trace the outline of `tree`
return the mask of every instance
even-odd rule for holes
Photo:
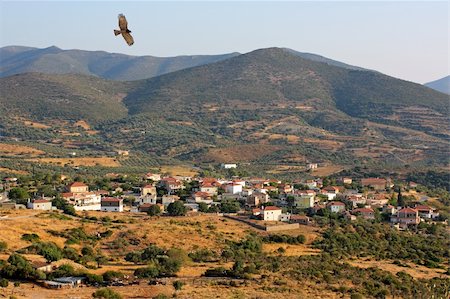
[[[23,188],[17,187],[11,189],[8,195],[9,198],[18,202],[25,203],[24,200],[25,200],[31,197],[30,196],[26,190]]]
[[[202,202],[200,202],[199,205],[199,212],[206,213],[208,212],[208,205],[206,203]]]
[[[169,215],[174,216],[183,216],[186,214],[187,210],[187,209],[182,201],[176,201],[174,202],[169,204],[168,209],[167,208]]]
[[[147,213],[150,216],[156,216],[161,214],[161,210],[159,206],[157,205],[151,205],[148,210]]]

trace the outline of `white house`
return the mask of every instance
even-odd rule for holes
[[[76,211],[97,211],[101,210],[101,194],[98,192],[82,192],[74,193],[68,192],[70,193],[62,193],[62,196],[69,204],[73,205]]]
[[[34,199],[36,200],[32,200],[27,203],[27,207],[28,209],[41,210],[51,210],[52,208],[52,202],[44,199]]]
[[[337,213],[344,212],[345,210],[345,204],[341,202],[335,201],[328,203],[327,206],[330,210],[333,213]]]
[[[262,210],[263,220],[266,221],[280,221],[282,212],[282,209],[278,207],[273,206],[270,206],[266,207]]]
[[[123,212],[123,199],[119,198],[107,197],[101,199],[101,211],[110,212]]]
[[[222,163],[221,166],[221,168],[226,169],[228,169],[237,168],[237,164],[227,163]]]
[[[242,187],[244,187],[240,184],[234,183],[229,183],[231,184],[227,184],[225,189],[226,191],[226,193],[237,194],[241,193],[242,191]]]

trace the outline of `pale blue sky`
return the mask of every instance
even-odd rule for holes
[[[171,56],[201,54],[219,54],[233,52],[243,53],[266,47],[286,47],[302,52],[310,52],[350,64],[376,70],[395,77],[419,83],[424,83],[449,75],[449,50],[450,46],[449,1],[432,2],[380,1],[375,2],[363,1],[342,2],[270,1],[234,1],[222,2],[214,1],[204,2],[182,1],[157,2],[151,1],[8,1],[0,0],[0,46],[19,45],[43,48],[53,45],[66,49],[98,50],[135,55]],[[121,37],[115,37],[112,30],[117,27],[117,16],[120,12],[126,15],[135,40],[135,45],[128,47]]]

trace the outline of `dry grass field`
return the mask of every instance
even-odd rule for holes
[[[253,231],[263,236],[269,233],[257,230],[243,223],[215,215],[201,215],[185,217],[150,217],[144,214],[126,212],[122,213],[84,212],[79,214],[94,220],[87,221],[76,217],[63,217],[59,214],[26,210],[0,211],[0,240],[8,243],[8,249],[0,255],[0,260],[6,260],[13,251],[29,246],[30,242],[20,239],[24,233],[35,233],[44,241],[54,242],[61,247],[67,246],[66,238],[54,235],[50,231],[64,232],[69,229],[82,228],[89,236],[109,230],[113,233],[96,243],[94,249],[100,249],[110,262],[98,268],[88,269],[81,265],[69,260],[60,260],[51,264],[59,266],[68,262],[75,268],[99,275],[111,270],[130,275],[138,268],[143,267],[123,260],[126,253],[145,248],[151,244],[164,248],[179,248],[188,253],[200,249],[209,249],[219,254],[225,248],[228,241],[240,241]],[[312,281],[296,280],[284,275],[282,271],[274,272],[270,275],[252,274],[249,280],[234,279],[231,287],[228,278],[207,278],[202,276],[207,269],[221,266],[229,270],[234,262],[200,262],[186,261],[176,277],[162,278],[166,285],[148,285],[145,279],[140,280],[138,285],[109,287],[126,298],[151,298],[159,294],[164,294],[171,297],[190,299],[203,298],[336,298],[348,298],[333,292],[323,284],[317,284]],[[12,296],[23,298],[90,298],[98,288],[85,286],[75,289],[50,290],[35,284],[21,282],[20,287],[14,287],[11,282],[7,288],[0,289],[0,298]],[[294,236],[301,234],[307,238],[305,244],[291,244],[279,243],[263,244],[263,250],[269,257],[282,255],[288,257],[320,254],[320,250],[312,248],[312,242],[320,237],[321,228],[301,225],[299,229],[280,232],[278,233]],[[428,278],[440,276],[444,269],[431,269],[411,264],[406,268],[395,265],[390,261],[375,261],[367,259],[348,260],[351,265],[362,268],[377,267],[394,273],[404,271],[416,278]],[[35,254],[23,254],[30,261],[44,261],[43,257]],[[122,248],[109,246],[119,240],[126,240],[130,242]],[[184,283],[181,291],[176,291],[172,285],[177,279]],[[80,252],[84,243],[67,245]],[[278,248],[284,248],[284,252],[280,252]],[[108,222],[103,217],[109,217]],[[139,242],[132,243],[132,239]]]
[[[96,166],[113,167],[117,167],[121,165],[115,158],[109,157],[81,157],[77,158],[73,158],[47,158],[29,159],[28,161],[53,164],[62,166],[66,164],[73,166]]]
[[[37,156],[45,154],[43,151],[27,146],[18,145],[14,144],[0,143],[0,155],[7,156],[15,156],[24,155],[33,156]]]
[[[167,165],[169,166],[161,166],[160,172],[164,173],[168,173],[170,175],[189,176],[196,176],[198,173],[198,171],[197,171],[191,167],[187,166],[173,166]]]

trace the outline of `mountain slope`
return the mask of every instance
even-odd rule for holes
[[[445,164],[449,153],[448,107],[450,102],[447,96],[420,85],[400,80],[375,72],[342,67],[302,58],[284,49],[271,48],[258,50],[217,62],[169,73],[149,79],[130,82],[115,82],[79,75],[50,75],[34,74],[18,75],[0,79],[2,94],[0,98],[0,134],[30,140],[43,139],[51,133],[71,146],[75,143],[96,151],[125,148],[162,158],[209,163],[236,161],[247,162],[263,171],[282,172],[287,169],[297,169],[305,160],[344,165],[370,165],[378,167],[396,167],[408,164],[432,165]],[[57,133],[52,120],[84,121],[93,126],[94,134],[77,129],[77,136]],[[18,124],[13,117],[24,117],[32,121],[39,121],[51,128],[30,130],[14,130]]]
[[[32,120],[54,119],[69,120],[78,120],[82,119],[94,123],[104,120],[119,119],[127,116],[127,109],[122,103],[122,99],[131,83],[108,81],[102,79],[81,75],[51,75],[35,73],[22,74],[0,79],[0,87],[2,91],[0,105],[0,112],[11,117],[25,117]]]
[[[5,77],[15,74],[31,72],[38,72],[50,74],[62,74],[73,73],[98,76],[103,78],[122,81],[143,79],[152,77],[190,67],[214,62],[238,55],[238,53],[234,53],[219,55],[201,55],[172,57],[134,56],[96,51],[68,50],[62,50],[54,46],[42,49],[15,46],[0,48],[0,77]]]
[[[428,87],[446,94],[449,94],[450,96],[450,75],[443,78],[424,84],[424,85]]]
[[[416,129],[417,128],[433,132],[427,123],[422,126],[417,122],[405,123],[403,119],[397,117],[407,109],[416,108],[439,119],[438,123],[443,124],[448,115],[449,99],[444,95],[417,84],[396,79],[376,72],[347,69],[301,58],[283,49],[273,48],[259,50],[223,61],[173,73],[144,81],[124,100],[131,113],[152,112],[156,107],[158,111],[165,111],[167,98],[171,101],[171,110],[189,107],[203,108],[207,105],[219,106],[221,111],[232,108],[235,112],[249,110],[255,114],[281,106],[289,108],[308,122],[334,130],[343,130],[338,124],[354,117]],[[331,114],[324,119],[324,113]],[[324,120],[316,120],[317,116]],[[327,117],[330,121],[327,125]]]

